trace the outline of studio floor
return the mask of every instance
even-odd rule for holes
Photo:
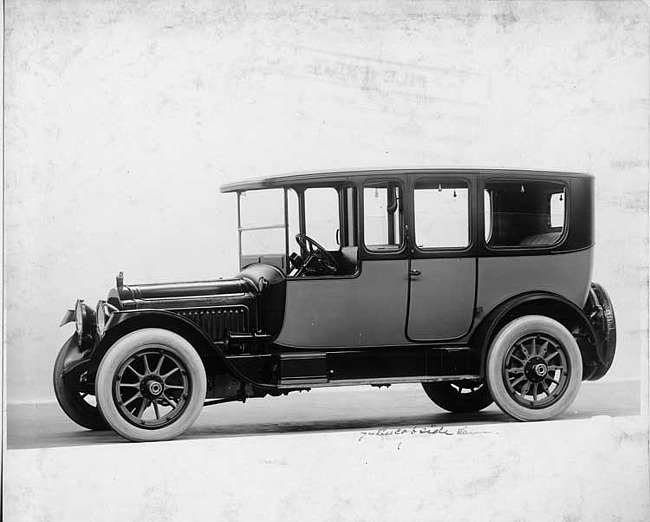
[[[648,519],[648,422],[638,381],[585,383],[573,407],[558,419],[537,423],[512,422],[494,406],[474,415],[448,415],[432,405],[418,385],[401,385],[386,389],[360,388],[331,389],[205,408],[194,427],[177,440],[158,443],[129,443],[110,432],[93,433],[74,426],[53,403],[9,406],[8,413],[8,450],[5,455],[3,516],[6,521],[49,520],[138,521],[343,521],[398,520],[414,521],[535,520],[644,521]]]

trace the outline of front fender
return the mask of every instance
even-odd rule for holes
[[[144,328],[163,328],[174,332],[188,340],[197,351],[199,355],[205,363],[208,359],[216,357],[221,370],[242,381],[264,389],[276,389],[274,384],[257,382],[240,371],[224,354],[217,344],[213,342],[197,325],[188,319],[169,311],[161,310],[139,310],[132,312],[116,312],[111,319],[110,326],[103,337],[92,351],[89,363],[88,370],[94,376],[104,355],[115,342],[125,335],[133,331]]]
[[[91,354],[91,370],[95,373],[103,357],[110,347],[121,338],[132,331],[144,328],[160,328],[172,331],[188,339],[202,357],[215,353],[220,353],[219,349],[214,349],[211,340],[193,323],[180,315],[164,310],[137,310],[139,311],[119,312],[113,313],[108,323],[106,332],[96,345]]]
[[[87,350],[82,350],[79,345],[76,331],[63,345],[59,351],[63,353],[64,360],[60,370],[65,384],[72,389],[81,390],[86,384],[83,379],[84,373],[87,373],[90,360],[90,352]]]

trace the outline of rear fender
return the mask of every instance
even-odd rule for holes
[[[547,316],[554,319],[564,325],[576,338],[583,356],[583,375],[586,380],[594,370],[593,365],[599,358],[596,334],[593,327],[583,311],[572,302],[557,294],[542,292],[536,292],[517,296],[502,303],[490,312],[480,324],[473,335],[470,344],[480,355],[480,375],[484,377],[487,353],[494,338],[507,323],[521,316],[534,314]]]

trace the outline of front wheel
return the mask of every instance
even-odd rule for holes
[[[190,343],[175,333],[161,329],[142,329],[128,334],[116,342],[103,357],[97,373],[96,388],[98,405],[105,419],[117,433],[132,441],[155,441],[172,439],[187,430],[199,415],[206,395],[206,374],[202,361]]]
[[[518,318],[509,323],[498,333],[489,350],[486,365],[486,378],[489,389],[496,403],[503,411],[517,420],[526,421],[545,420],[556,416],[565,411],[574,400],[578,392],[582,378],[582,357],[576,341],[569,331],[559,322],[544,316],[531,315]]]
[[[422,383],[424,390],[429,398],[438,406],[452,413],[467,413],[479,411],[491,405],[493,401],[487,386],[484,383],[463,381],[457,382],[442,382]]]

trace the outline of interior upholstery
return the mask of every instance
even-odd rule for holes
[[[560,231],[556,232],[551,232],[524,237],[519,243],[519,246],[537,247],[540,246],[548,246],[552,245],[558,241],[561,235]]]

